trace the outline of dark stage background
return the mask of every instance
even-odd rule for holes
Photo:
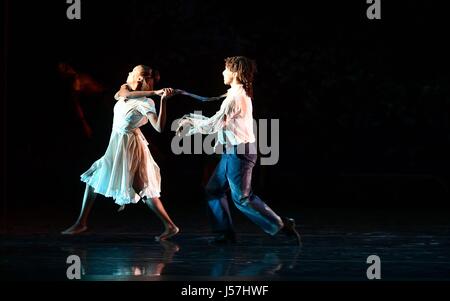
[[[135,64],[148,64],[161,71],[160,87],[173,87],[204,95],[221,95],[226,89],[222,82],[223,59],[228,56],[245,55],[255,59],[258,65],[254,102],[254,118],[276,118],[280,120],[280,160],[276,166],[259,166],[254,172],[254,190],[276,210],[296,217],[300,224],[314,225],[355,223],[359,225],[414,225],[422,223],[448,224],[450,129],[448,18],[444,9],[429,1],[382,1],[382,20],[366,19],[367,1],[280,1],[264,3],[253,1],[82,1],[82,20],[67,20],[65,1],[6,1],[4,5],[4,110],[4,183],[2,227],[5,231],[59,231],[73,222],[78,213],[84,188],[78,177],[106,150],[112,123],[113,96]],[[150,143],[151,150],[162,171],[162,199],[175,219],[181,219],[182,226],[207,225],[203,194],[204,179],[217,157],[202,155],[173,155],[169,146],[174,133],[168,128],[161,136],[147,125],[143,131]],[[113,228],[123,223],[140,224],[139,220],[159,225],[156,218],[150,219],[142,203],[118,214],[112,201],[99,197],[92,218],[98,227]],[[176,96],[168,104],[168,125],[183,114],[200,109],[211,116],[218,108],[220,103],[201,104],[189,98]],[[88,83],[94,81],[98,84],[89,91],[77,93],[73,91],[72,78],[63,76],[58,68],[61,63],[70,64]],[[87,136],[75,109],[78,101],[92,130],[92,137]]]

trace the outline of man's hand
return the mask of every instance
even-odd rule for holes
[[[185,119],[185,118],[180,121],[176,130],[176,134],[177,136],[181,136],[182,132],[184,132],[186,128],[187,129],[193,126],[193,124],[191,120],[189,119]]]

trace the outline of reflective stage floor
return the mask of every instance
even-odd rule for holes
[[[383,280],[450,280],[450,232],[448,227],[433,226],[416,230],[406,229],[394,231],[367,232],[344,229],[301,229],[303,244],[301,249],[283,236],[269,237],[260,232],[239,233],[238,242],[233,245],[218,246],[210,243],[211,235],[208,231],[184,231],[172,240],[165,242],[154,242],[153,235],[143,232],[88,232],[78,236],[68,237],[54,233],[26,234],[5,234],[1,236],[1,258],[0,267],[2,280],[67,280],[66,271],[70,264],[66,263],[67,257],[76,254],[80,259],[82,269],[81,280],[147,280],[151,281],[170,280],[224,280],[343,281],[367,281],[366,270],[371,265],[366,262],[368,255],[378,255],[381,261],[381,276]]]

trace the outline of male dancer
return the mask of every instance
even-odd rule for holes
[[[213,231],[219,234],[215,239],[216,243],[236,242],[236,236],[232,223],[226,195],[227,188],[230,188],[233,201],[237,208],[267,233],[271,235],[283,232],[289,236],[295,237],[298,243],[301,244],[300,237],[295,228],[295,222],[292,218],[280,217],[252,192],[251,185],[252,170],[256,163],[257,157],[253,127],[252,105],[253,89],[253,80],[256,69],[256,65],[254,61],[242,56],[225,58],[225,70],[223,71],[224,83],[231,86],[219,110],[214,116],[207,118],[201,115],[191,114],[183,117],[178,124],[177,135],[182,132],[191,135],[196,133],[209,134],[218,133],[219,142],[225,145],[225,152],[209,181],[206,187],[206,198],[213,217]]]

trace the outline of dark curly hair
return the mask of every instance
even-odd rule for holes
[[[238,82],[242,84],[246,92],[249,97],[253,98],[253,86],[254,76],[256,72],[256,63],[255,61],[243,56],[236,56],[232,57],[225,58],[225,66],[230,70],[237,73],[237,78]]]

